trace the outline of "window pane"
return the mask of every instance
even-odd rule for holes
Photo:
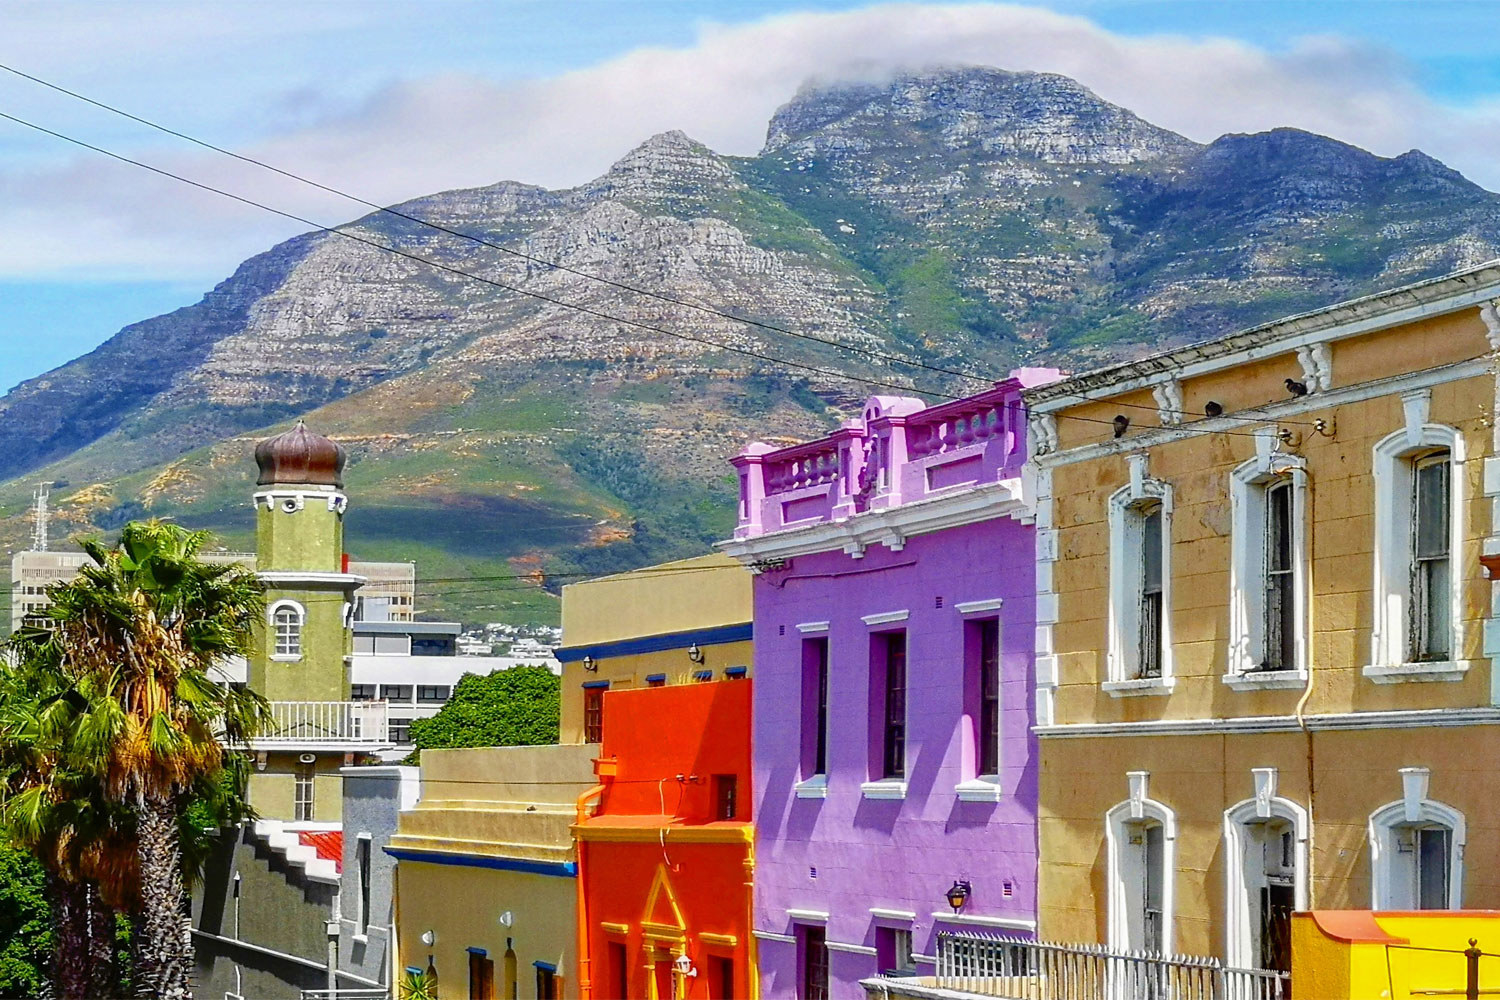
[[[906,709],[906,636],[903,631],[885,636],[885,698],[883,778],[899,778],[905,775],[904,757]]]
[[[1419,909],[1446,909],[1448,905],[1449,864],[1451,832],[1445,828],[1428,828],[1416,830],[1417,866],[1417,904]]]
[[[1448,501],[1450,466],[1447,460],[1421,464],[1416,471],[1415,521],[1415,553],[1418,559],[1447,555],[1449,539],[1449,505]]]
[[[1288,481],[1282,481],[1269,488],[1266,493],[1267,521],[1267,556],[1266,563],[1268,572],[1290,571],[1292,562],[1292,484]]]
[[[1147,592],[1160,590],[1162,585],[1162,514],[1159,506],[1142,515],[1141,521],[1142,535],[1141,539],[1143,572],[1143,587]]]
[[[1451,594],[1449,571],[1450,567],[1448,559],[1436,559],[1423,562],[1420,571],[1421,609],[1425,614],[1422,643],[1419,649],[1421,659],[1441,659],[1447,657],[1450,651],[1451,626],[1450,622]]]
[[[980,693],[978,728],[978,774],[997,775],[999,768],[999,718],[1000,696],[999,661],[999,619],[991,619],[978,623],[980,643],[979,679]]]
[[[1144,845],[1143,926],[1143,946],[1147,951],[1160,952],[1163,943],[1164,897],[1165,874],[1164,867],[1164,829],[1158,823],[1146,827],[1143,832]]]

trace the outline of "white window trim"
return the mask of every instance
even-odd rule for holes
[[[827,775],[819,773],[798,782],[793,786],[795,797],[799,799],[826,799],[828,792]]]
[[[1422,422],[1427,396],[1417,393],[1403,398],[1409,420],[1408,426],[1381,439],[1373,448],[1373,474],[1375,487],[1374,608],[1371,661],[1361,673],[1380,684],[1407,681],[1455,681],[1463,678],[1469,666],[1458,659],[1462,650],[1462,585],[1468,575],[1463,563],[1465,511],[1464,439],[1460,430],[1447,426]],[[1411,455],[1434,449],[1448,449],[1451,464],[1450,501],[1451,660],[1435,662],[1407,662],[1411,547]]]
[[[370,915],[363,912],[363,901],[366,887],[363,883],[363,871],[358,869],[358,850],[361,842],[368,845],[365,849],[369,852],[371,881],[374,877],[373,836],[367,832],[360,832],[355,840],[356,886],[356,893],[354,904],[356,915],[353,923],[354,931],[352,935],[354,942],[367,943],[369,939],[369,930],[374,929],[374,921],[370,919]]]
[[[1462,909],[1466,822],[1463,813],[1447,804],[1428,798],[1429,771],[1425,768],[1402,768],[1404,799],[1384,805],[1369,816],[1368,835],[1371,857],[1371,905],[1374,910],[1392,909],[1394,888],[1387,858],[1396,852],[1394,838],[1397,830],[1410,825],[1434,824],[1448,827],[1452,833],[1450,846],[1448,908],[1452,910]]]
[[[1305,687],[1310,660],[1308,618],[1309,594],[1309,552],[1307,522],[1308,481],[1304,457],[1269,450],[1274,439],[1267,435],[1257,435],[1261,454],[1236,468],[1231,474],[1232,542],[1230,585],[1230,623],[1227,668],[1223,682],[1237,691]],[[1292,492],[1292,539],[1293,599],[1295,606],[1294,667],[1275,671],[1256,671],[1265,656],[1266,487],[1283,477],[1290,477]]]
[[[303,660],[303,649],[302,633],[306,623],[306,610],[302,604],[292,599],[280,599],[267,607],[266,612],[269,659],[274,662],[297,662]],[[292,609],[297,615],[299,653],[295,654],[279,654],[275,652],[277,640],[275,619],[278,612],[285,609]]]
[[[1108,502],[1110,542],[1110,571],[1107,680],[1100,687],[1113,696],[1169,693],[1175,685],[1172,650],[1172,567],[1171,563],[1173,492],[1169,483],[1144,477],[1144,456],[1132,456],[1131,482],[1111,495]],[[1139,531],[1130,508],[1148,499],[1160,503],[1162,522],[1162,643],[1160,677],[1140,678],[1132,676],[1138,653],[1139,630],[1136,611],[1139,601],[1134,575],[1139,571],[1139,559],[1134,557]]]
[[[908,782],[903,778],[888,778],[869,781],[861,783],[861,798],[873,800],[900,800],[905,798],[908,790]]]
[[[1122,849],[1129,844],[1126,826],[1148,818],[1160,823],[1163,829],[1163,901],[1162,954],[1173,954],[1175,911],[1175,891],[1176,815],[1170,807],[1148,797],[1148,772],[1131,772],[1127,775],[1130,785],[1131,797],[1106,811],[1107,885],[1107,926],[1109,947],[1119,950],[1130,948],[1128,919],[1126,911],[1127,893],[1122,880]]]
[[[1274,769],[1255,769],[1259,772],[1272,772],[1267,794],[1244,800],[1224,812],[1224,854],[1226,874],[1226,953],[1228,964],[1238,968],[1256,968],[1260,958],[1253,953],[1250,902],[1246,883],[1244,862],[1247,825],[1258,820],[1282,819],[1292,823],[1295,842],[1294,898],[1296,911],[1306,911],[1308,902],[1308,838],[1309,822],[1307,810],[1295,802],[1275,795]],[[1257,773],[1257,784],[1262,776]]]
[[[958,800],[964,802],[989,803],[1002,801],[1004,797],[999,775],[980,775],[958,783],[955,787],[955,793]]]

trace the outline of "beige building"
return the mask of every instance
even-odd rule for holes
[[[1500,563],[1494,504],[1500,493],[1496,372],[1500,349],[1500,265],[1489,265],[1255,328],[1226,338],[1028,390],[1039,529],[1037,710],[1040,745],[1040,936],[1217,957],[1236,967],[1286,970],[1292,910],[1500,907],[1500,804],[1485,781],[1500,765],[1500,623],[1486,562]]]
[[[563,667],[560,741],[564,743],[598,742],[603,692],[658,685],[748,677],[752,671],[752,573],[735,560],[720,554],[710,554],[565,586],[562,597],[563,646],[555,652]]]

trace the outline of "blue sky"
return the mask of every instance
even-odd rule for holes
[[[0,60],[201,136],[383,201],[509,178],[561,187],[587,180],[652,132],[679,127],[724,153],[754,153],[770,113],[809,76],[871,75],[944,60],[1066,72],[1112,100],[1197,140],[1288,124],[1320,131],[1389,156],[1420,146],[1491,189],[1500,189],[1500,5],[1486,3],[1122,2],[1067,0],[1037,5],[671,0],[354,2],[350,0],[105,4],[68,0],[9,0],[0,11]],[[0,390],[90,350],[122,326],[195,300],[241,261],[299,228],[91,157],[0,121]],[[250,171],[12,78],[0,78],[0,109],[334,224],[358,214],[354,207]]]

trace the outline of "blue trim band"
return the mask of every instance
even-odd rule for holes
[[[662,682],[666,682],[667,676],[665,673],[657,673],[653,674],[649,674],[644,678],[647,683]]]
[[[748,668],[744,666],[734,666],[725,669],[724,674],[728,677],[742,677],[747,674]]]
[[[467,867],[520,872],[532,874],[563,877],[577,877],[577,867],[575,862],[545,862],[464,854],[384,847],[383,852],[398,860]]]
[[[701,646],[752,640],[753,634],[753,623],[738,624],[681,632],[662,634],[593,645],[558,648],[553,654],[559,661],[565,663],[580,661],[587,655],[596,659],[688,648],[695,643]]]
[[[486,949],[475,947],[469,947],[465,950],[470,954],[482,957],[487,957],[488,953]]]
[[[611,685],[609,680],[598,680],[594,681],[589,681],[582,684],[582,689],[596,689],[607,688]]]
[[[538,960],[533,963],[534,967],[538,969],[542,969],[555,974],[557,969],[555,964]]]

